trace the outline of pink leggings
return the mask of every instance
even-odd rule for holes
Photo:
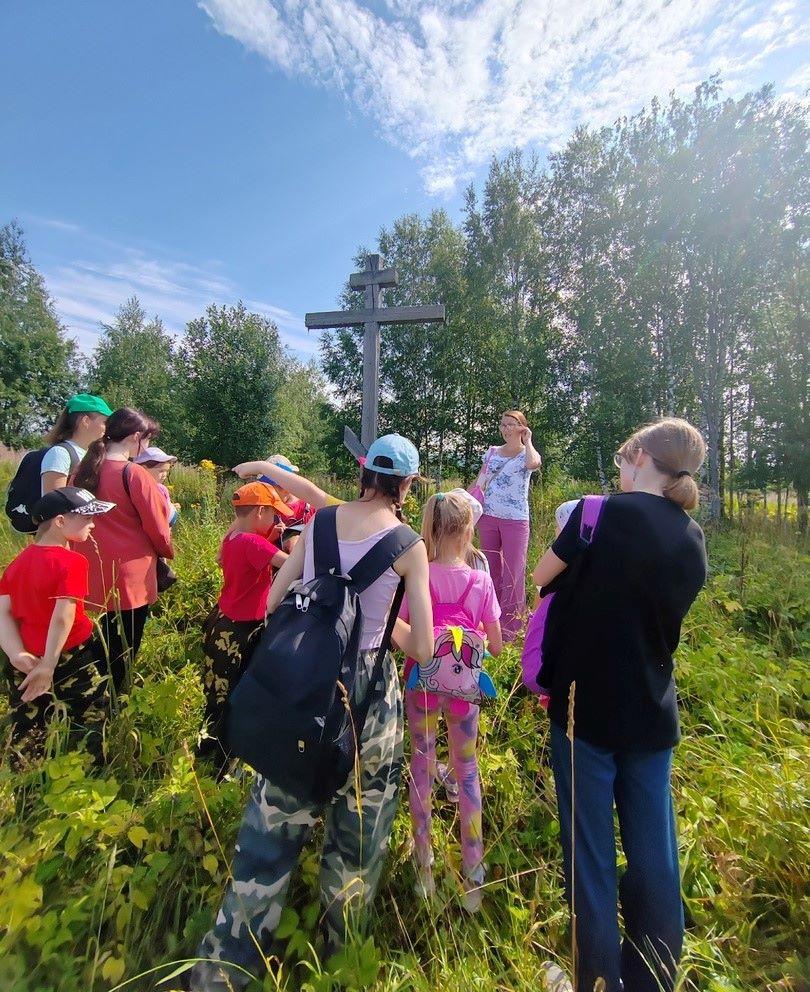
[[[447,722],[451,765],[459,786],[459,807],[463,872],[465,877],[479,884],[483,881],[483,852],[481,795],[476,753],[479,713],[479,706],[471,704],[454,705],[459,701],[441,702],[433,695],[417,689],[405,692],[405,706],[411,741],[411,755],[409,797],[416,858],[420,867],[427,868],[432,864],[431,825],[432,791],[436,770],[436,738],[439,715],[443,713]],[[468,709],[463,713],[453,713],[454,708],[461,709],[465,705]]]
[[[525,576],[529,537],[529,521],[505,519],[483,514],[478,523],[481,550],[487,558],[494,587],[502,610],[501,625],[504,641],[513,641],[522,627],[526,606]]]

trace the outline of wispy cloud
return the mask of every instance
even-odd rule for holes
[[[85,352],[92,351],[104,324],[112,323],[119,308],[129,297],[136,296],[150,317],[159,316],[169,333],[180,334],[189,320],[203,315],[208,304],[232,305],[247,295],[223,271],[219,264],[195,265],[140,248],[124,246],[84,231],[76,225],[55,219],[29,218],[35,223],[69,233],[73,240],[75,262],[41,266],[42,273],[60,318]],[[245,306],[272,319],[278,327],[282,341],[303,357],[309,357],[317,349],[317,339],[308,333],[300,316],[266,301],[245,300]]]
[[[383,136],[418,160],[429,192],[449,192],[477,166],[512,145],[557,147],[579,123],[603,125],[672,90],[682,95],[715,71],[721,72],[731,93],[761,81],[755,75],[764,59],[810,39],[810,23],[802,15],[800,0],[583,0],[347,0],[197,0],[219,32],[237,40],[284,71],[341,91],[354,107],[375,119]]]
[[[801,67],[786,80],[784,86],[783,96],[788,99],[804,102],[810,102],[810,64],[806,64]]]

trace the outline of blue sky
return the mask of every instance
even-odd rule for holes
[[[774,81],[778,93],[800,97],[810,86],[807,22],[799,0],[417,0],[86,0],[3,0],[0,9],[0,225],[14,217],[22,224],[34,263],[42,272],[64,323],[86,352],[119,305],[133,293],[174,332],[211,303],[244,302],[276,320],[284,340],[304,358],[315,352],[317,339],[302,327],[305,311],[333,308],[359,245],[372,246],[380,229],[405,213],[443,207],[459,221],[463,187],[472,179],[480,187],[490,158],[515,146],[543,153],[560,146],[578,123],[605,124],[672,90],[684,96],[712,72],[721,71],[729,96]]]

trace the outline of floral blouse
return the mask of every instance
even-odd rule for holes
[[[526,469],[525,449],[516,456],[509,457],[497,454],[497,450],[493,445],[487,452],[484,459],[487,470],[484,480],[485,490],[484,512],[491,516],[511,520],[529,520],[528,490],[532,469]]]

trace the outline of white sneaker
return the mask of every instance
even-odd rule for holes
[[[431,867],[423,867],[419,866],[416,871],[417,878],[414,886],[414,890],[417,896],[426,900],[430,900],[435,896],[436,888],[433,872]]]
[[[483,884],[470,879],[463,879],[463,886],[464,890],[462,898],[462,904],[465,910],[472,914],[480,910],[483,900],[484,889]]]
[[[546,961],[541,966],[544,975],[546,992],[573,992],[573,987],[571,982],[565,972],[554,962],[550,961]]]
[[[437,763],[436,770],[436,781],[444,786],[445,792],[448,800],[453,803],[459,803],[459,785],[452,770],[445,764],[441,763]]]

